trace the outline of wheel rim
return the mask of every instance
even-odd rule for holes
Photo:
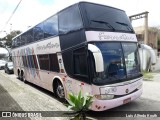
[[[64,89],[62,85],[63,84],[58,83],[57,90],[56,91],[59,98],[64,98],[65,94],[64,96]]]
[[[22,79],[25,83],[26,79],[25,81],[25,77],[26,76],[22,75]]]
[[[18,79],[22,78],[20,77],[20,73],[18,73]]]

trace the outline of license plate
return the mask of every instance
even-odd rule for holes
[[[125,104],[131,101],[131,98],[126,98],[128,99],[123,100],[123,104]]]

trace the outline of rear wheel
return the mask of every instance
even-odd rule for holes
[[[21,74],[21,79],[25,84],[26,82],[25,76],[23,71]]]
[[[54,91],[56,96],[60,101],[64,101],[65,99],[65,95],[64,88],[61,82],[58,80],[56,84],[55,89]]]
[[[18,74],[18,79],[21,80],[21,76],[19,71]]]
[[[10,72],[11,71],[7,70],[7,73],[10,74]]]

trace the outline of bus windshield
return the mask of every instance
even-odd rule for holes
[[[140,61],[138,56],[138,52],[137,43],[116,42],[115,42],[95,42],[94,44],[101,50],[103,58],[104,66],[104,71],[101,73],[95,73],[94,76],[93,82],[96,83],[103,84],[120,82],[125,80],[134,78],[140,75]]]
[[[129,19],[124,11],[122,10],[107,6],[100,5],[88,3],[85,3],[84,6],[85,6],[83,10],[84,14],[86,14],[87,15],[83,17],[84,21],[89,21],[85,23],[86,28],[91,29],[96,29],[112,31],[118,31],[133,32],[133,28],[132,27]]]

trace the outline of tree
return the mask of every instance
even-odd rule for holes
[[[157,32],[158,36],[158,40],[160,40],[160,26],[155,26],[157,27],[151,27],[150,30],[154,32]]]
[[[151,27],[150,30],[156,32],[157,32],[158,36],[157,34],[157,41],[158,49],[160,49],[160,26],[155,26],[157,27]]]
[[[13,31],[9,34],[8,34],[3,38],[2,39],[3,41],[7,41],[3,44],[5,45],[1,47],[4,47],[11,48],[12,44],[12,38],[13,38],[22,32],[19,30],[15,30]],[[1,41],[0,45],[0,47],[2,43]]]

